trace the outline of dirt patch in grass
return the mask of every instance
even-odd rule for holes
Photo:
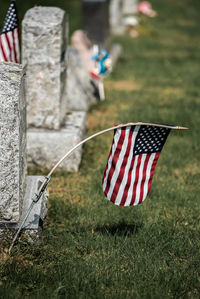
[[[173,95],[178,96],[183,96],[184,92],[182,88],[167,87],[169,88],[162,89],[163,94],[167,96],[175,96]]]
[[[199,164],[195,164],[197,163],[193,164],[187,164],[183,169],[181,168],[175,168],[173,171],[176,177],[176,180],[178,180],[180,185],[184,186],[185,190],[191,191],[197,191],[198,187],[197,185],[199,180],[200,175],[200,171]]]
[[[195,175],[200,174],[200,169],[199,164],[192,164],[194,165],[188,164],[190,165],[186,165],[183,171],[183,169],[174,169],[173,172],[179,177],[184,177],[184,174],[189,175]]]
[[[105,81],[105,87],[109,89],[113,89],[119,91],[130,91],[137,90],[141,89],[141,85],[135,82],[131,81],[125,81],[121,80],[123,81]]]
[[[144,89],[149,92],[151,93],[158,94],[158,96],[162,98],[162,105],[164,100],[164,102],[168,102],[171,98],[177,97],[175,98],[179,97],[179,98],[184,96],[184,90],[182,88],[176,87],[169,87],[165,88],[159,87],[148,87],[148,86]]]

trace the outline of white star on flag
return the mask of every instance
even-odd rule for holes
[[[0,62],[8,61],[12,62],[19,63],[20,50],[19,39],[19,35],[18,20],[15,1],[11,1],[4,23],[3,29],[0,36]]]

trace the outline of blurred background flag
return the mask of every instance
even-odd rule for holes
[[[19,26],[17,13],[15,0],[10,2],[10,6],[9,8],[4,22],[3,29],[0,36],[0,62],[7,61],[19,63],[20,52],[19,37]]]
[[[104,193],[108,199],[117,205],[128,206],[137,205],[144,201],[150,190],[154,172],[160,153],[170,131],[170,126],[157,126],[152,124],[150,125],[140,125],[123,127],[115,129],[113,142],[108,159],[102,182]]]

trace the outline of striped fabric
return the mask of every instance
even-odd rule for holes
[[[20,50],[19,41],[19,35],[18,20],[15,1],[11,1],[10,6],[7,13],[2,32],[0,36],[0,62],[8,61],[12,62],[19,63]]]
[[[127,206],[137,205],[143,202],[146,198],[150,190],[154,171],[161,151],[169,133],[170,129],[162,127],[145,125],[134,126],[129,126],[115,129],[113,142],[102,181],[103,189],[105,196],[116,205]]]

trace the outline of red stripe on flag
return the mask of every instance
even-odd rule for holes
[[[148,187],[147,196],[149,192],[150,191],[153,177],[155,168],[159,157],[160,156],[160,152],[157,152],[155,156],[154,160],[152,164],[151,170],[150,177],[148,184]]]
[[[7,58],[8,56],[8,61],[13,62],[14,62],[13,47],[13,42],[12,31],[11,31],[9,32],[8,32],[4,34],[5,38],[5,42],[8,49],[8,53]],[[9,49],[7,40],[8,40],[10,45],[11,49]]]
[[[9,57],[10,62],[11,60],[11,47],[9,38],[6,32],[4,35],[6,39],[7,45],[9,49],[10,52]]]
[[[133,205],[134,205],[135,200],[136,196],[136,192],[139,176],[139,172],[142,158],[142,154],[139,154],[138,157],[136,169],[135,181],[133,187],[132,197],[131,201],[130,206]]]
[[[114,155],[112,161],[112,165],[109,171],[109,173],[107,179],[107,184],[104,192],[107,197],[108,190],[109,192],[110,184],[114,171],[115,171],[115,166],[117,162],[119,156],[122,148],[125,136],[125,129],[123,128],[122,127],[120,136]]]
[[[115,202],[116,197],[118,193],[121,183],[123,179],[125,170],[129,156],[132,140],[133,131],[134,127],[131,127],[130,132],[129,130],[128,143],[126,150],[121,167],[120,166],[120,171],[114,187],[113,192],[111,196],[111,201],[114,202]]]

